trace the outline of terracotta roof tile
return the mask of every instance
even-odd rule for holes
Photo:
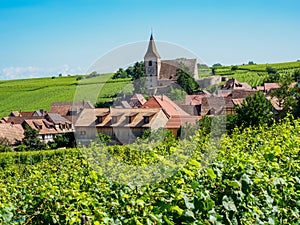
[[[161,96],[154,96],[149,99],[142,107],[143,108],[160,108],[164,110],[168,115],[170,117],[176,115],[190,115],[187,113],[176,104],[170,99],[167,96],[163,95]]]
[[[0,138],[6,138],[10,143],[10,144],[14,145],[17,141],[21,141],[23,139],[24,135],[23,136],[24,131],[21,125],[17,124],[16,125],[8,124],[0,124]]]
[[[169,120],[166,125],[166,128],[173,129],[177,129],[181,127],[182,126],[191,125],[195,125],[197,121],[199,121],[201,118],[201,116],[172,116]]]

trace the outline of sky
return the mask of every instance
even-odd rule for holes
[[[196,0],[63,0],[0,0],[0,80],[47,76],[56,76],[60,74],[85,74],[93,63],[102,56],[121,46],[141,41],[148,42],[152,30],[156,41],[166,42],[178,45],[194,53],[204,63],[210,65],[217,63],[228,65],[242,64],[251,61],[258,63],[265,63],[295,61],[300,59],[300,0],[294,0]],[[144,59],[142,54],[140,60]]]

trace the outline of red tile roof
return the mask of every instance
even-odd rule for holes
[[[24,128],[27,125],[34,129],[39,131],[39,134],[56,134],[58,133],[53,123],[49,122],[45,119],[29,119],[24,121],[23,126]]]
[[[0,138],[6,138],[12,145],[16,143],[17,141],[21,141],[23,139],[24,135],[23,136],[24,131],[21,125],[17,124],[16,125],[8,124],[0,124]]]
[[[175,115],[170,118],[167,123],[166,126],[167,129],[177,129],[181,127],[182,126],[191,125],[195,125],[197,121],[199,121],[201,118],[201,116],[181,116]]]
[[[272,90],[278,89],[280,86],[280,84],[278,83],[264,83],[264,90],[267,94],[268,93]]]
[[[81,110],[79,109],[88,108],[94,108],[94,107],[91,103],[87,101],[88,102],[52,102],[50,108],[50,113],[57,113],[63,116],[68,116],[68,112],[71,111],[76,110],[74,111],[78,112]]]
[[[144,108],[160,108],[164,110],[169,117],[177,115],[185,116],[184,115],[188,116],[189,114],[187,113],[176,104],[170,99],[166,96],[164,95],[160,95],[162,96],[153,96],[141,107]]]

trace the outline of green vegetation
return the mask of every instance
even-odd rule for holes
[[[185,141],[184,145],[171,145],[168,149],[166,144],[158,146],[155,151],[148,151],[142,141],[137,145],[107,147],[95,146],[91,148],[97,155],[90,159],[87,154],[89,150],[67,150],[15,153],[0,153],[0,224],[154,224],[299,224],[300,188],[300,157],[299,153],[300,137],[300,126],[299,121],[284,120],[281,124],[256,128],[247,128],[242,132],[235,130],[231,136],[225,135],[219,145],[201,131],[189,141]],[[173,176],[161,179],[161,181],[136,187],[116,182],[110,179],[117,175],[125,182],[130,180],[134,170],[120,170],[122,164],[135,167],[139,164],[138,171],[148,166],[162,163],[163,167],[158,169],[163,174],[179,166],[179,170],[174,170]],[[175,155],[176,162],[169,161]],[[191,153],[192,157],[187,157],[187,152]],[[97,160],[97,165],[93,164],[93,159]],[[196,145],[195,151],[190,147]],[[149,171],[148,176],[153,172]]]
[[[112,99],[126,87],[126,91],[132,91],[132,85],[130,79],[125,79],[111,80],[112,74],[101,74],[103,75],[91,76],[78,76],[56,77],[55,79],[49,78],[42,78],[18,80],[0,81],[0,118],[8,115],[12,111],[16,111],[20,110],[25,111],[34,111],[40,109],[50,110],[50,102],[67,101],[73,101],[75,93],[77,88],[80,88],[83,95],[79,96],[80,100],[89,100],[89,93],[95,89],[97,102],[104,102]],[[77,77],[81,77],[81,79],[77,81]],[[98,91],[101,89],[100,94]],[[84,93],[88,93],[85,96]]]
[[[186,70],[181,69],[177,69],[176,76],[178,77],[177,82],[177,83],[188,95],[196,93],[200,91],[199,86],[192,75],[185,71]]]
[[[298,71],[300,68],[300,62],[286,62],[288,63],[266,64],[251,64],[245,65],[223,66],[215,66],[213,69],[215,74],[213,75],[234,77],[241,82],[245,82],[249,83],[253,87],[259,86],[266,82],[279,82],[279,74],[294,71]]]

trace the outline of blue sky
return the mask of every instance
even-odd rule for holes
[[[255,0],[251,1],[235,0],[156,0],[149,1],[141,0],[0,0],[0,79],[14,79],[23,77],[46,76],[52,76],[60,73],[67,74],[85,73],[91,64],[99,57],[117,47],[129,43],[148,40],[153,27],[155,40],[169,42],[177,44],[193,52],[202,59],[204,63],[211,65],[218,62],[227,65],[246,63],[251,60],[257,63],[264,63],[294,61],[300,59],[300,0]]]

